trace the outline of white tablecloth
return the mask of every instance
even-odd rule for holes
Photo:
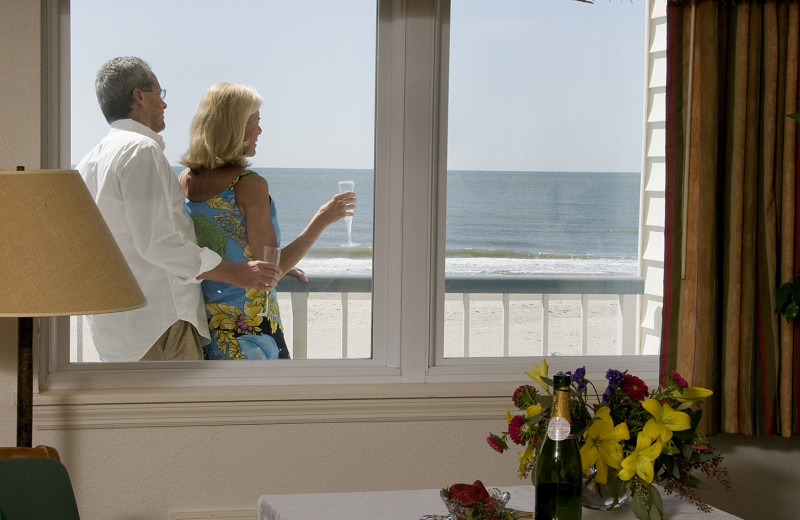
[[[417,520],[426,515],[447,515],[447,510],[439,496],[439,489],[422,490],[279,495],[262,495],[258,502],[258,520]],[[715,509],[710,513],[701,512],[693,505],[663,492],[665,520],[738,520],[735,516]],[[511,492],[509,507],[529,511],[533,509],[534,487],[528,485],[503,488]],[[631,508],[627,506],[620,511],[604,512],[583,509],[583,520],[636,520]]]

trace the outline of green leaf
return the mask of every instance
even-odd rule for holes
[[[787,118],[788,117],[799,123],[800,123],[800,113],[793,113],[791,114],[787,114]]]
[[[651,520],[662,520],[663,516],[663,501],[661,496],[659,492],[655,486],[651,484],[649,487],[650,495],[650,500],[651,504],[650,515]]]
[[[686,483],[689,487],[700,490],[706,490],[711,488],[707,483],[692,475],[689,475]]]
[[[792,323],[797,316],[800,310],[800,306],[799,308],[796,302],[791,302],[783,309],[782,313],[787,323]]]
[[[694,462],[704,462],[712,459],[718,455],[712,450],[704,451],[693,452],[690,459]]]
[[[632,506],[635,516],[640,520],[650,520],[650,517],[645,498],[641,495],[637,493],[633,496]]]
[[[776,310],[780,311],[789,300],[793,292],[792,282],[786,282],[778,287],[775,298],[776,298]]]

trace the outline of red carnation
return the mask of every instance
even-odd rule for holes
[[[494,435],[491,435],[486,438],[488,444],[497,452],[502,454],[508,448],[505,444],[502,439]]]
[[[513,442],[519,445],[524,445],[525,441],[521,437],[521,431],[525,424],[525,417],[518,415],[514,416],[508,426],[508,430],[509,436]]]
[[[512,400],[518,408],[522,409],[526,408],[531,405],[533,400],[531,396],[531,390],[534,390],[531,385],[520,385],[514,392],[512,396]],[[519,399],[522,395],[523,399]]]
[[[685,379],[676,371],[673,370],[671,373],[671,377],[674,382],[681,388],[686,388],[689,386]]]
[[[646,398],[648,394],[648,389],[645,383],[639,378],[630,374],[626,374],[619,388],[633,401],[640,401]]]

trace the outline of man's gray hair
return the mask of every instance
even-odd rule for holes
[[[133,91],[137,88],[144,90],[151,89],[153,84],[153,76],[149,65],[138,57],[118,57],[110,60],[103,64],[97,74],[95,84],[96,93],[100,107],[108,123],[129,117],[131,112],[133,100]]]

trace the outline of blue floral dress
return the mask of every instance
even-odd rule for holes
[[[230,284],[205,279],[201,283],[212,341],[203,347],[206,359],[266,359],[289,358],[289,352],[284,339],[279,310],[274,288],[268,292],[254,289],[242,289]],[[235,263],[254,260],[248,241],[246,223],[236,204],[234,187],[242,177],[256,172],[248,170],[238,177],[224,190],[216,196],[204,202],[193,202],[186,200],[186,209],[193,221],[199,245],[215,251],[224,259]],[[270,196],[270,216],[277,239],[280,245],[280,230],[277,220],[277,211],[274,202]],[[266,301],[266,316],[259,315],[265,308]]]

